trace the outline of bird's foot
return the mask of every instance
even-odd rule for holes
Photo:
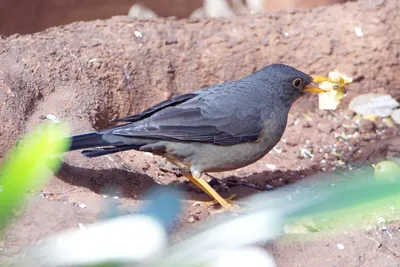
[[[183,171],[182,174],[186,176],[187,178],[201,189],[212,198],[214,199],[213,201],[203,202],[197,202],[193,205],[203,205],[208,206],[218,204],[222,207],[222,210],[225,210],[230,211],[235,213],[239,211],[240,209],[239,204],[244,204],[231,200],[237,195],[233,195],[226,199],[222,198],[206,181],[198,177],[200,175],[194,176],[191,172],[187,171]]]
[[[223,208],[222,209],[229,211],[236,212],[240,211],[241,207],[241,206],[248,205],[250,205],[248,203],[232,200],[237,196],[234,194],[229,197],[225,199],[222,200],[225,200],[221,203],[216,200],[206,201],[198,201],[193,204],[193,206],[212,206],[219,205]]]

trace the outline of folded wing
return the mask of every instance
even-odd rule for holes
[[[202,93],[186,98],[181,96],[180,99],[170,99],[171,105],[165,105],[162,107],[154,107],[149,109],[151,112],[146,113],[142,118],[128,117],[120,121],[134,121],[134,122],[115,129],[111,133],[119,136],[152,139],[185,142],[191,142],[210,143],[218,145],[232,145],[247,142],[254,142],[260,137],[261,131],[262,102],[257,95],[251,93],[251,89],[245,86],[226,89],[226,83],[224,89],[219,88],[221,85],[216,86]]]

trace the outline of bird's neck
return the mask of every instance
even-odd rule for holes
[[[262,114],[264,118],[262,127],[263,131],[261,135],[262,135],[260,142],[264,143],[265,149],[269,151],[271,149],[279,142],[282,137],[287,125],[288,116],[289,108],[284,108],[274,105],[275,108],[267,110],[265,114]]]

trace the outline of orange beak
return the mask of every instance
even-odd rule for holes
[[[305,87],[304,91],[308,93],[322,93],[326,92],[326,91],[318,87],[314,87],[311,85],[315,83],[318,84],[322,82],[330,80],[328,78],[323,76],[311,75],[311,76],[313,79],[311,84]]]

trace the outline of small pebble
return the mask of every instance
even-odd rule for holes
[[[61,123],[60,122],[60,121],[55,115],[49,114],[47,115],[45,115],[44,118],[49,120],[57,124]]]
[[[362,29],[359,27],[355,27],[354,30],[356,36],[360,38],[362,38],[364,35]]]
[[[343,250],[344,250],[344,245],[340,244],[337,244],[338,249]]]
[[[277,168],[276,165],[270,164],[266,164],[265,166],[270,169],[273,170],[275,170]]]
[[[193,217],[195,216],[191,216],[188,218],[188,222],[191,223],[195,222],[197,220]]]
[[[265,186],[266,189],[274,189],[274,186],[267,184]]]
[[[142,38],[143,36],[143,34],[139,31],[135,30],[137,31],[134,31],[134,35],[138,38]]]
[[[311,152],[306,149],[302,148],[301,150],[300,148],[300,153],[302,157],[312,159],[314,156]]]
[[[86,205],[82,203],[83,204],[80,204],[77,206],[83,209],[86,208]]]

